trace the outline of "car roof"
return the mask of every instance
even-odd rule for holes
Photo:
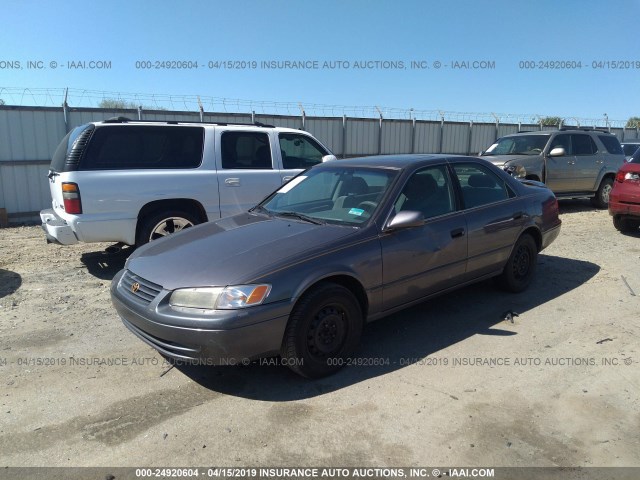
[[[633,145],[638,144],[640,144],[640,139],[636,139],[634,140],[626,140],[621,142],[621,145],[629,144]]]
[[[342,168],[347,167],[366,167],[398,169],[403,169],[409,166],[420,165],[438,164],[446,161],[464,159],[485,162],[486,160],[475,157],[447,154],[402,154],[398,155],[386,155],[359,157],[347,159],[343,159],[325,162],[313,168],[324,167],[330,168],[336,166]]]

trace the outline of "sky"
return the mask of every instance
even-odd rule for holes
[[[62,1],[0,0],[2,19],[0,39],[0,96],[6,103],[31,102],[15,96],[16,89],[65,88],[83,90],[147,94],[196,95],[260,101],[334,105],[394,107],[406,109],[552,116],[625,120],[640,115],[640,33],[638,27],[640,0],[595,1],[591,0],[450,0],[442,1],[410,0],[380,1],[370,0],[209,0],[154,0]],[[175,69],[165,62],[183,61],[199,64],[197,68]],[[90,68],[90,61],[109,62],[110,68]],[[284,63],[297,61],[316,68],[298,69]],[[265,68],[263,62],[275,62],[275,68]],[[227,62],[244,68],[229,70]],[[422,68],[411,68],[414,60]]]

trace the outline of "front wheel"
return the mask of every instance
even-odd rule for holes
[[[156,213],[143,219],[136,243],[136,246],[141,246],[149,242],[183,230],[191,227],[201,222],[199,218],[188,212],[176,210],[170,210]]]
[[[607,177],[602,180],[600,185],[595,195],[591,200],[592,204],[597,207],[602,209],[608,207],[610,195],[613,187],[613,178]]]
[[[520,292],[526,289],[532,281],[536,267],[538,249],[535,241],[530,234],[524,234],[517,241],[502,273],[497,279],[500,286],[509,291],[516,293]]]
[[[359,345],[363,327],[363,314],[359,303],[349,289],[333,283],[323,283],[304,294],[295,306],[290,316],[281,347],[281,356],[287,365],[295,372],[307,378],[320,378],[333,373],[343,366]]]
[[[614,226],[618,231],[627,233],[628,232],[634,232],[639,228],[640,224],[640,220],[632,220],[619,216],[613,216],[613,222]]]

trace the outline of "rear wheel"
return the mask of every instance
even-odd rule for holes
[[[618,231],[623,232],[634,232],[639,228],[640,224],[640,220],[634,220],[626,218],[619,216],[613,216],[613,222],[614,226]]]
[[[613,187],[613,178],[607,177],[602,180],[600,185],[594,197],[590,198],[593,205],[599,208],[607,208],[609,201],[611,191]]]
[[[361,307],[351,291],[339,285],[331,283],[323,283],[304,294],[295,306],[290,316],[281,347],[281,356],[285,363],[295,372],[308,378],[318,378],[326,376],[340,369],[358,346],[363,328],[363,317]]]
[[[200,223],[200,219],[191,213],[185,211],[175,210],[169,210],[155,213],[143,219],[136,243],[137,247],[143,245],[149,242],[186,229]]]
[[[528,234],[524,234],[517,241],[502,273],[497,279],[500,286],[509,291],[517,293],[526,289],[532,281],[536,267],[538,249],[535,241],[532,236]]]

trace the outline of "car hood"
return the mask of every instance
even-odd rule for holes
[[[538,156],[532,155],[533,156],[525,155],[485,155],[480,157],[492,163],[497,166],[503,166],[504,164],[513,160],[520,161],[524,159],[536,158]]]
[[[315,255],[328,249],[336,243],[356,233],[359,229],[352,227],[326,224],[318,225],[299,221],[245,213],[201,225],[150,243],[136,251],[127,262],[126,268],[136,274],[169,290],[185,287],[210,286],[224,286],[251,282],[270,271],[279,269],[308,255]]]

